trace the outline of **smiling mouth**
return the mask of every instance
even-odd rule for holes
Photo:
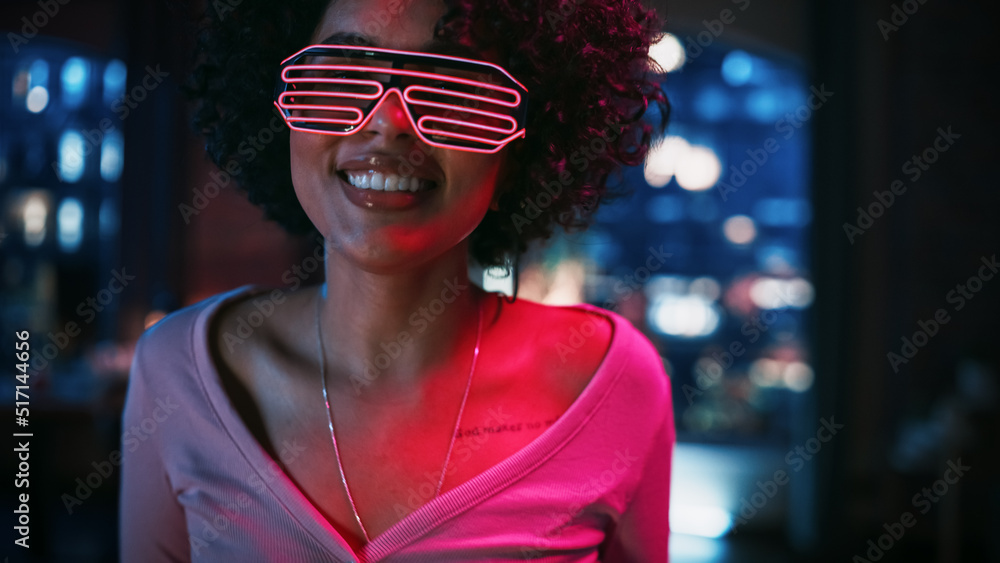
[[[414,177],[410,177],[373,171],[342,170],[337,173],[349,184],[359,189],[390,192],[408,192],[413,193],[427,191],[437,187],[436,183],[430,180]]]

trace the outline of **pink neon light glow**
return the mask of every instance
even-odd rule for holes
[[[439,118],[431,116],[424,116],[418,119],[418,123],[423,131],[458,136],[458,133],[432,129],[425,123],[432,122],[456,125],[503,134],[509,134],[514,132],[513,128],[503,129],[482,124],[466,122],[444,118]]]
[[[404,94],[406,101],[418,103],[422,100],[412,98],[412,94],[416,92],[426,92],[434,95],[460,97],[468,100],[479,101],[493,104],[502,105],[513,108],[516,108],[518,104],[509,104],[502,101],[473,94],[458,93],[450,91],[431,88],[418,85],[411,85],[405,89]]]
[[[370,94],[347,92],[329,92],[318,90],[286,91],[283,94],[295,95],[304,93],[319,95],[360,99],[375,99],[381,96],[385,92],[382,84],[376,81],[355,79],[320,79],[315,79],[289,80],[285,83],[292,84],[300,82],[315,83],[330,83],[340,85],[347,85],[368,86],[376,89],[376,92]]]
[[[328,48],[345,49],[357,51],[378,52],[392,54],[413,55],[428,58],[434,58],[474,64],[484,66],[490,67],[504,75],[523,89],[528,90],[503,68],[495,64],[484,61],[444,55],[430,54],[419,52],[387,49],[362,46],[334,45],[315,44],[304,48],[282,61],[282,65],[311,49],[320,48]]]
[[[495,153],[511,141],[525,135],[524,129],[517,131],[518,121],[507,112],[488,111],[466,106],[424,100],[414,96],[421,93],[450,97],[514,109],[518,108],[523,100],[520,92],[496,84],[437,73],[376,66],[307,64],[309,65],[291,65],[282,69],[281,78],[283,82],[293,86],[300,83],[327,84],[331,86],[366,86],[375,89],[372,93],[343,92],[316,90],[293,90],[281,92],[275,103],[291,130],[342,136],[351,135],[364,127],[388,96],[388,92],[395,92],[400,99],[408,119],[420,139],[431,146],[482,153]],[[401,89],[395,87],[387,89],[379,81],[339,77],[332,78],[320,77],[289,76],[289,72],[311,70],[359,72],[370,74],[405,76],[438,82],[458,84],[501,95],[500,99],[470,93],[412,84]],[[468,63],[489,68],[502,74],[516,84],[521,84],[502,68],[491,63],[449,56],[363,47],[312,45],[285,59],[284,64],[310,49],[321,47],[419,56],[425,59],[440,59]],[[356,107],[318,103],[298,103],[285,101],[289,97],[304,99],[321,98],[367,101],[380,99],[367,113]],[[478,116],[511,124],[505,128],[455,118],[455,113]],[[354,119],[292,115],[295,110],[354,114]],[[433,140],[428,135],[492,146],[492,148],[467,147]],[[433,108],[446,111],[445,116],[421,115],[415,120],[413,111],[420,107]],[[325,124],[351,126],[349,131],[325,130],[307,124]],[[507,135],[501,140],[474,134],[478,131]],[[444,130],[439,128],[441,124],[449,124],[458,130]]]
[[[407,104],[401,104],[414,130],[422,141],[431,146],[472,152],[492,154],[502,149],[508,143],[525,135],[524,128],[502,139],[497,140],[452,132],[427,129],[421,126],[412,114]],[[389,92],[394,92],[402,98],[400,91],[396,88],[389,88],[386,94],[356,128],[350,131],[332,131],[299,126],[295,123],[336,122],[327,118],[285,116],[286,122],[290,128],[295,131],[340,136],[345,136],[353,134],[360,130],[365,126],[388,96]],[[458,146],[433,140],[427,135],[439,135],[445,137],[459,139],[494,146],[491,148],[482,148]]]
[[[497,130],[503,133],[511,133],[517,128],[517,121],[508,115],[469,108],[464,106],[417,100],[406,100],[415,105],[439,108],[461,113],[466,113],[478,115],[498,120],[508,121],[512,124],[512,128],[508,130]],[[472,121],[453,120],[451,122],[456,124],[467,123],[474,127],[476,122]],[[433,116],[422,116],[425,117],[435,117]]]
[[[521,94],[515,90],[487,82],[465,79],[444,74],[374,66],[340,65],[312,65],[291,65],[282,70],[282,79],[287,83],[327,83],[334,84],[351,83],[355,84],[364,83],[379,83],[375,81],[365,81],[356,79],[309,77],[287,77],[288,72],[294,70],[352,71],[373,74],[398,75],[461,84],[487,90],[493,90],[511,95],[513,98],[510,102],[486,97],[481,99],[489,102],[510,107],[517,107],[521,101]],[[469,97],[476,97],[471,94],[444,90],[451,95]],[[408,90],[416,85],[407,87]]]

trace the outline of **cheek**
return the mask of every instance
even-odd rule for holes
[[[316,215],[323,209],[322,194],[328,181],[324,163],[329,151],[329,144],[331,140],[327,136],[291,131],[289,144],[290,152],[290,174],[295,194],[300,204],[314,225],[323,232],[328,218]]]
[[[469,185],[465,187],[469,192],[468,199],[476,202],[477,208],[483,201],[487,207],[493,199],[495,193],[499,188],[498,183],[501,177],[503,159],[495,155],[472,155],[462,159],[450,172],[456,178],[463,178]]]
[[[462,189],[463,194],[457,206],[458,208],[451,220],[454,226],[460,228],[463,235],[468,236],[481,222],[489,210],[500,187],[498,183],[501,177],[502,160],[494,155],[477,155],[464,161],[462,166],[449,171],[457,177],[465,180]]]
[[[310,183],[307,154],[308,144],[296,138],[301,136],[295,132],[292,132],[290,142],[290,169],[292,182],[296,195],[304,209],[309,213],[310,190],[307,188]]]
[[[289,140],[291,173],[294,182],[297,178],[304,178],[315,174],[316,164],[321,153],[322,145],[320,142],[319,135],[292,131]]]

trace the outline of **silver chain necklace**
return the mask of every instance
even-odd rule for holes
[[[322,299],[317,294],[316,321],[317,339],[319,351],[319,362],[324,400],[330,433],[338,466],[339,473],[356,521],[361,529],[366,543],[370,543],[370,538],[366,529],[363,524],[347,482],[335,434],[327,388],[325,369],[325,356],[321,331],[320,314]],[[444,480],[470,389],[473,375],[480,350],[480,342],[482,331],[482,305],[478,304],[479,316],[476,342],[467,383],[460,406],[442,469],[440,478],[435,491],[435,497],[439,496]]]

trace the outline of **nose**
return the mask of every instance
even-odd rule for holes
[[[375,110],[369,121],[361,131],[367,141],[380,136],[382,141],[388,143],[400,140],[409,140],[415,138],[416,134],[405,110],[400,92],[394,88],[388,91]]]

